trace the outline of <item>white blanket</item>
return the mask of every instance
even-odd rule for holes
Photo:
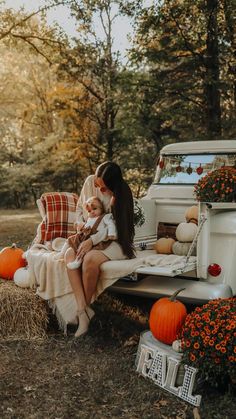
[[[42,298],[46,300],[57,298],[72,292],[72,289],[69,281],[65,264],[63,259],[58,259],[58,241],[57,244],[57,251],[53,251],[54,245],[52,241],[52,244],[44,245],[35,244],[27,252],[27,258],[29,270],[30,286],[37,286],[37,294]],[[110,286],[120,278],[130,274],[140,267],[145,266],[166,266],[173,265],[182,266],[187,257],[183,256],[156,254],[153,250],[137,251],[137,257],[133,259],[118,261],[107,261],[101,265],[101,270],[99,279],[97,284],[97,288],[92,300],[93,302],[105,289]],[[64,244],[62,240],[61,245]]]
[[[27,251],[28,270],[29,274],[30,286],[37,286],[37,294],[43,299],[47,300],[62,296],[72,292],[72,289],[68,277],[65,263],[64,263],[63,259],[58,259],[58,252],[47,249],[47,246],[34,244],[31,249]],[[109,287],[121,277],[131,273],[143,264],[143,258],[136,258],[131,260],[111,261],[106,262],[101,265],[101,272],[96,291],[93,297],[93,301],[97,298],[99,294],[103,292],[105,288]]]
[[[65,264],[63,259],[60,259],[60,250],[64,243],[64,239],[55,239],[55,242],[49,243],[45,245],[35,244],[27,252],[26,258],[28,262],[27,277],[28,283],[32,286],[36,286],[36,293],[42,298],[49,301],[49,303],[57,317],[60,326],[66,335],[68,324],[77,324],[77,304],[69,281]],[[107,261],[101,265],[101,271],[96,290],[91,301],[94,301],[105,289],[113,284],[120,278],[130,274],[140,267],[145,266],[166,266],[175,265],[175,268],[180,267],[185,263],[186,257],[182,256],[157,254],[152,250],[146,250],[142,251],[138,251],[136,259],[117,261]]]

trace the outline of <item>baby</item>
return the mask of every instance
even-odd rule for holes
[[[73,251],[74,256],[74,260],[66,264],[69,269],[75,269],[79,268],[82,262],[82,258],[77,258],[77,251],[81,243],[89,238],[91,239],[93,244],[93,248],[101,250],[105,249],[109,245],[111,240],[117,240],[117,235],[116,228],[112,214],[105,214],[103,205],[100,199],[96,197],[92,197],[87,200],[85,204],[85,208],[89,215],[88,220],[84,223],[77,223],[77,232],[75,235],[68,237],[67,241],[62,249],[62,253],[66,260],[66,255],[70,250],[70,256]]]

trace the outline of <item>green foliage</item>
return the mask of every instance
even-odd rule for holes
[[[164,145],[171,142],[223,138],[234,138],[236,134],[235,67],[235,27],[233,19],[233,0],[226,1],[207,0],[206,2],[185,0],[181,1],[169,0],[154,2],[151,7],[145,8],[141,0],[124,2],[120,0],[68,0],[72,15],[77,19],[78,37],[72,45],[58,27],[47,27],[44,13],[28,15],[23,11],[15,13],[11,10],[5,10],[1,3],[0,42],[1,63],[0,70],[0,171],[1,175],[0,192],[1,205],[22,206],[34,202],[41,193],[52,190],[65,190],[78,192],[86,176],[94,171],[97,165],[108,158],[119,162],[136,198],[144,195],[153,177],[157,154]],[[119,52],[114,50],[113,25],[120,16],[135,18],[133,47],[125,64]],[[99,20],[104,32],[98,34],[95,23]],[[55,4],[61,4],[60,0],[55,0]],[[46,3],[51,7],[51,0]]]
[[[140,93],[143,97],[145,128],[153,132],[154,136],[167,142],[171,140],[215,139],[220,137],[220,126],[222,126],[222,135],[229,137],[234,137],[236,132],[235,111],[235,100],[233,92],[234,82],[228,68],[232,68],[233,52],[233,45],[228,40],[234,31],[232,27],[232,20],[228,21],[222,2],[207,2],[203,4],[200,0],[195,2],[187,0],[180,2],[173,0],[167,0],[146,9],[140,9],[136,19],[136,36],[132,56],[134,63],[140,68],[140,59],[148,77],[140,85]],[[227,6],[229,10],[233,11],[233,2],[228,2]],[[214,22],[211,21],[213,13],[215,18]]]
[[[96,122],[96,134],[93,142],[92,159],[99,161],[105,158],[111,161],[114,157],[114,150],[119,143],[120,139],[119,132],[116,127],[117,115],[120,110],[122,91],[119,81],[119,73],[121,69],[121,64],[119,54],[113,50],[113,26],[119,14],[130,14],[133,6],[133,2],[127,2],[126,6],[120,1],[111,0],[101,1],[96,0],[92,1],[83,0],[82,2],[72,2],[72,10],[77,19],[79,31],[79,38],[74,49],[65,51],[63,62],[60,67],[62,78],[67,74],[69,82],[75,82],[83,86],[84,90],[87,95],[91,105],[86,111],[86,117],[91,121]],[[99,37],[95,29],[95,16],[99,23],[104,32]]]
[[[134,201],[134,224],[136,227],[140,227],[144,224],[145,220],[145,213],[143,208],[140,203],[136,198]]]
[[[6,206],[24,207],[33,203],[44,192],[52,190],[78,190],[84,178],[84,163],[81,158],[81,164],[75,163],[76,147],[75,141],[70,141],[69,145],[66,144],[66,129],[67,119],[58,112],[55,105],[55,100],[58,96],[57,64],[50,65],[46,56],[48,54],[51,60],[56,63],[59,57],[59,51],[58,47],[61,42],[60,38],[55,38],[55,31],[45,26],[44,19],[35,18],[29,19],[22,13],[14,15],[12,11],[3,12],[0,30],[2,37],[0,48],[1,55],[3,59],[0,69],[1,80],[0,85],[0,117],[1,121],[0,162],[1,179],[0,184],[0,197],[1,205]],[[38,48],[43,48],[44,53],[37,52],[27,41],[27,36],[31,36]],[[11,29],[7,35],[7,27]],[[44,40],[50,34],[50,39]],[[19,40],[19,31],[22,36]]]

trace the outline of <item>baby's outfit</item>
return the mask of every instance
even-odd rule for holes
[[[105,214],[94,218],[89,218],[85,224],[80,230],[79,232],[69,237],[67,241],[68,246],[73,248],[76,254],[78,249],[78,248],[81,243],[89,238],[92,240],[93,245],[93,249],[102,250],[106,249],[110,245],[111,241],[117,239],[117,235],[116,226],[113,217],[111,213]],[[75,259],[75,261],[67,263],[67,267],[70,269],[76,269],[82,264],[82,259]]]

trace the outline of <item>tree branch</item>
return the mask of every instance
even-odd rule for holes
[[[70,2],[69,0],[67,1],[63,1],[46,6],[44,6],[35,11],[21,19],[17,22],[13,24],[12,25],[6,32],[3,32],[0,36],[0,40],[1,40],[5,37],[11,34],[12,30],[18,27],[29,20],[33,17],[40,13],[48,10],[52,8],[57,6],[62,5],[70,4]]]
[[[23,40],[27,43],[39,54],[44,57],[49,64],[52,65],[52,61],[41,51],[40,51],[38,47],[26,37],[25,37],[21,35],[11,33],[11,35],[15,38],[19,38]]]
[[[97,93],[93,88],[85,83],[83,79],[79,79],[78,82],[82,84],[92,95],[98,99],[101,104],[104,100],[104,98]]]
[[[170,13],[171,16],[183,39],[187,49],[192,53],[192,55],[197,57],[200,61],[201,62],[205,65],[205,61],[203,55],[199,53],[196,52],[192,46],[188,39],[185,35],[178,22],[179,21],[175,19],[174,15],[171,10]]]

